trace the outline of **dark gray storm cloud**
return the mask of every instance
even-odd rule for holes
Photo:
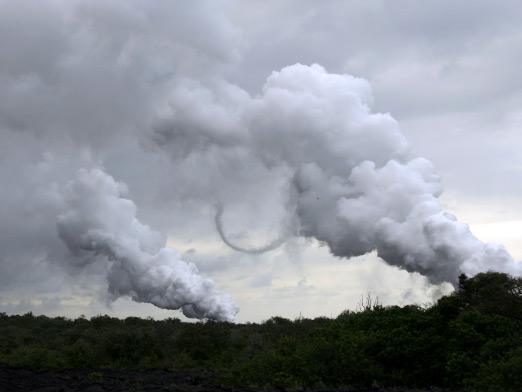
[[[521,268],[502,246],[480,242],[465,225],[444,210],[440,197],[443,185],[432,163],[417,153],[392,115],[378,113],[391,111],[408,124],[445,112],[494,111],[499,97],[510,97],[513,106],[521,96],[516,72],[505,64],[517,61],[519,8],[515,2],[427,2],[248,2],[233,2],[57,1],[0,2],[0,167],[0,285],[4,292],[52,290],[57,280],[76,286],[85,280],[99,283],[111,301],[121,296],[169,309],[181,308],[187,316],[232,320],[236,306],[177,251],[165,247],[166,236],[183,235],[205,241],[218,231],[225,243],[237,250],[261,254],[299,236],[325,243],[333,254],[347,259],[374,251],[389,264],[427,276],[433,282],[453,281],[460,270],[471,274],[491,268],[518,274]],[[271,281],[266,274],[248,279],[258,285]],[[473,163],[484,174],[493,163]],[[406,131],[416,142],[424,140],[417,132]],[[461,144],[454,144],[455,151],[464,151]]]
[[[233,15],[235,21],[244,27],[250,44],[245,50],[244,60],[250,74],[238,73],[241,83],[254,91],[263,84],[266,74],[277,68],[298,62],[310,64],[316,62],[335,72],[347,72],[370,79],[378,97],[377,106],[379,110],[390,111],[396,116],[417,115],[435,112],[453,112],[491,105],[491,94],[499,97],[521,93],[517,67],[512,66],[520,55],[520,31],[518,25],[522,12],[517,1],[505,1],[494,3],[487,1],[438,1],[418,2],[413,0],[357,2],[333,1],[319,3],[313,1],[251,2],[235,8]],[[262,40],[269,30],[263,20],[270,20],[270,30],[277,40]]]

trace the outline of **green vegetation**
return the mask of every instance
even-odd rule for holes
[[[226,382],[245,386],[299,388],[306,387],[424,387],[435,386],[473,391],[522,391],[522,280],[498,273],[484,273],[469,279],[462,274],[458,290],[427,309],[415,306],[387,307],[373,304],[358,312],[344,312],[335,319],[322,318],[289,320],[277,316],[261,324],[184,323],[176,319],[157,321],[132,317],[122,320],[105,316],[72,320],[31,315],[11,316],[0,314],[0,361],[9,365],[38,368],[146,368],[193,369],[215,373]],[[94,370],[93,377],[100,377]]]

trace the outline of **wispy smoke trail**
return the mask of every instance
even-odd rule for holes
[[[121,196],[123,185],[115,182],[113,178],[102,171],[96,170],[80,170],[76,178],[69,183],[64,193],[66,210],[58,216],[57,226],[59,235],[74,255],[83,259],[85,263],[104,262],[109,264],[107,280],[109,284],[109,291],[113,297],[130,296],[134,301],[150,303],[164,309],[181,309],[187,317],[212,319],[224,321],[233,321],[238,310],[229,296],[218,293],[212,281],[201,277],[195,265],[184,261],[176,250],[164,247],[164,240],[161,235],[140,222],[136,217],[136,207],[132,201]]]
[[[235,244],[227,237],[224,227],[223,222],[223,218],[224,208],[222,203],[216,203],[216,213],[214,218],[217,231],[220,237],[225,244],[231,248],[237,251],[250,254],[260,254],[268,252],[276,249],[282,245],[286,240],[286,236],[282,235],[274,239],[267,244],[263,246],[257,247],[246,247]]]

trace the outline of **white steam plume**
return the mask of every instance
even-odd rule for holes
[[[236,187],[243,180],[241,167],[257,168],[252,178],[262,178],[265,174],[284,176],[289,185],[296,226],[293,231],[327,244],[333,254],[342,257],[358,256],[374,250],[388,263],[427,276],[432,282],[455,281],[460,271],[471,274],[490,269],[516,274],[521,274],[521,264],[514,261],[503,246],[483,243],[472,234],[467,226],[442,209],[439,199],[442,189],[439,178],[430,162],[413,154],[396,121],[388,114],[370,113],[371,91],[367,81],[347,75],[329,74],[319,65],[306,66],[298,64],[273,73],[267,80],[260,96],[253,97],[233,85],[222,83],[208,87],[198,84],[191,90],[185,81],[172,94],[172,115],[170,119],[161,118],[161,127],[154,129],[153,140],[171,152],[172,156],[180,162],[210,161],[208,177],[219,186],[206,191],[211,194]],[[225,238],[219,210],[215,220],[218,232],[225,243],[235,249],[245,251]],[[256,188],[254,183],[245,183],[243,189]],[[201,97],[207,108],[204,112],[197,97]],[[178,146],[184,146],[182,155]]]
[[[442,187],[432,164],[413,153],[394,119],[388,114],[371,113],[371,90],[366,80],[326,72],[321,66],[292,65],[270,75],[259,94],[253,95],[227,80],[236,80],[250,86],[257,85],[257,72],[273,63],[275,56],[252,67],[258,42],[268,42],[263,34],[254,40],[231,19],[229,12],[238,13],[218,0],[193,2],[126,0],[31,1],[2,3],[0,45],[0,183],[0,288],[17,296],[66,290],[60,286],[62,268],[69,270],[72,262],[106,265],[110,290],[114,297],[123,295],[171,308],[182,306],[187,314],[229,319],[236,311],[231,302],[178,257],[177,252],[164,248],[164,238],[136,220],[134,203],[123,198],[113,179],[90,186],[87,178],[105,177],[88,170],[70,184],[65,203],[62,185],[72,178],[77,169],[102,165],[117,178],[125,178],[146,221],[173,233],[172,216],[182,223],[185,239],[206,240],[210,207],[219,199],[235,219],[236,227],[275,230],[283,236],[299,235],[326,243],[334,254],[346,258],[375,250],[387,263],[428,276],[432,282],[454,281],[460,270],[471,274],[491,268],[519,275],[521,268],[501,246],[481,243],[466,226],[442,210],[439,200]],[[218,216],[218,229],[228,245],[244,251],[221,226],[229,221]],[[331,63],[329,49],[319,48],[328,56],[318,57],[339,68],[346,61],[342,53]],[[288,58],[310,58],[308,48],[303,53],[300,49]],[[268,44],[266,53],[280,54],[281,46]],[[152,146],[161,148],[173,158],[170,162]],[[61,239],[54,228],[58,214]],[[71,258],[63,240],[78,257]],[[359,41],[366,53],[366,41]]]
[[[59,235],[73,254],[87,263],[102,261],[109,263],[108,274],[109,292],[115,298],[122,296],[130,296],[134,301],[150,303],[164,309],[182,309],[185,316],[195,318],[206,318],[224,321],[233,321],[238,310],[228,295],[220,294],[211,280],[202,277],[194,264],[183,261],[178,251],[164,246],[164,238],[136,219],[136,206],[131,200],[123,198],[121,194],[126,188],[100,169],[79,170],[76,178],[67,185],[64,195],[66,210],[58,216],[57,225]]]

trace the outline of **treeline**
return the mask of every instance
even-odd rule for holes
[[[39,368],[141,368],[189,369],[213,373],[224,383],[253,387],[316,388],[339,387],[367,388],[378,387],[437,387],[478,391],[522,391],[522,280],[498,273],[484,273],[471,278],[461,275],[458,289],[429,308],[415,306],[387,307],[371,304],[359,312],[346,311],[334,319],[320,318],[291,320],[275,317],[261,324],[199,323],[184,323],[177,319],[157,321],[130,317],[123,320],[104,316],[71,320],[30,315],[8,316],[0,312],[0,362],[14,366]]]

